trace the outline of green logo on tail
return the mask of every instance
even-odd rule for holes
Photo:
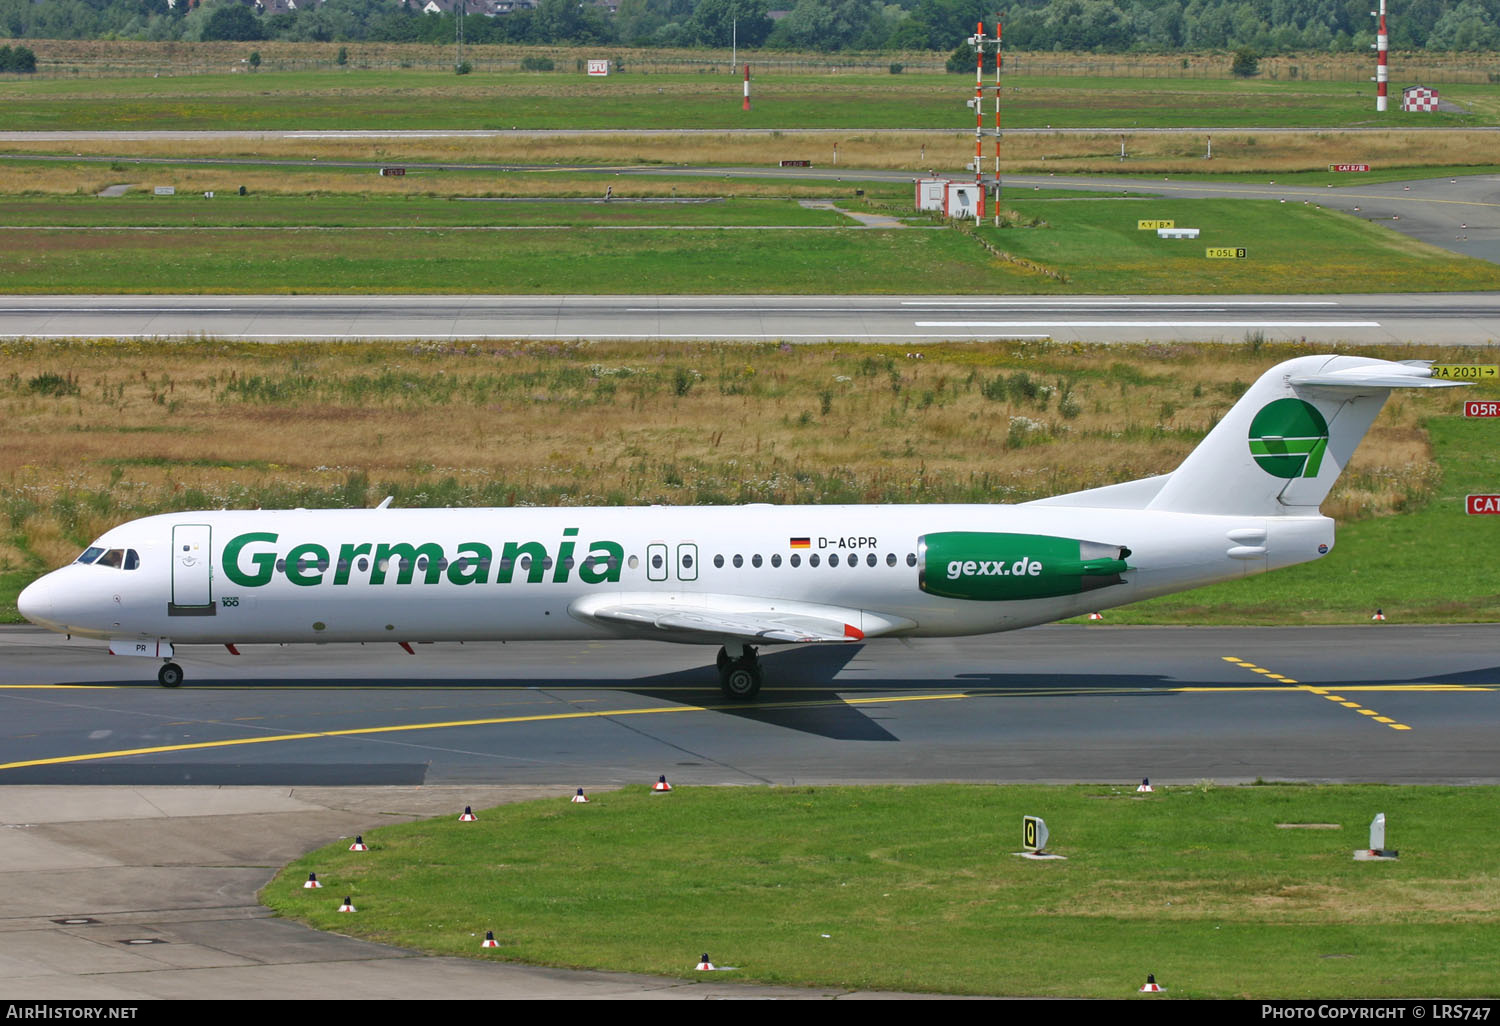
[[[1252,421],[1249,434],[1249,449],[1256,463],[1269,474],[1283,479],[1312,478],[1318,475],[1328,442],[1328,426],[1320,412],[1310,404],[1297,398],[1282,398],[1274,401],[1262,408]]]

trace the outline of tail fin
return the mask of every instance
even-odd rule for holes
[[[1406,364],[1357,356],[1303,356],[1277,365],[1263,375],[1173,473],[1145,508],[1164,511],[1232,515],[1315,514],[1394,387],[1445,387],[1458,383],[1433,379],[1427,364]]]

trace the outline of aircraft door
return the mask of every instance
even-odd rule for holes
[[[665,581],[668,577],[667,554],[667,546],[662,543],[652,543],[647,546],[647,576],[649,581]]]
[[[170,606],[174,609],[208,610],[213,608],[212,587],[211,528],[207,525],[174,525],[172,535],[172,581]]]
[[[697,577],[697,545],[690,543],[682,543],[677,546],[677,576],[680,581],[695,581]]]

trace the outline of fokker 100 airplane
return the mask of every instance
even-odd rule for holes
[[[19,597],[20,613],[39,626],[109,642],[111,653],[163,659],[157,679],[169,688],[183,681],[173,647],[185,644],[376,642],[448,641],[639,638],[717,646],[721,688],[730,698],[752,699],[763,684],[758,645],[853,642],[868,638],[971,635],[1015,629],[1317,559],[1331,549],[1335,526],[1318,508],[1394,387],[1444,387],[1427,365],[1349,356],[1307,356],[1286,361],[1263,374],[1173,473],[1016,505],[930,505],[437,509],[199,511],[153,516],[114,527],[70,564],[33,582]]]

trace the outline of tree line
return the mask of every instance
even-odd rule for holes
[[[953,51],[981,20],[991,25],[1000,6],[1007,50],[1124,53],[1247,49],[1263,55],[1296,51],[1364,51],[1375,39],[1372,0],[1009,0],[1004,5],[989,0],[621,0],[615,15],[590,0],[539,0],[536,6],[494,15],[495,0],[453,0],[464,5],[463,36],[472,43],[616,45],[636,47],[729,47],[733,38],[743,48],[834,53],[914,50]],[[268,14],[235,0],[0,0],[0,31],[12,38],[115,38],[149,40],[254,40],[448,43],[456,38],[460,13],[423,14],[421,0],[306,0],[294,11]],[[1389,14],[1393,48],[1471,51],[1500,49],[1500,0],[1395,0]]]

